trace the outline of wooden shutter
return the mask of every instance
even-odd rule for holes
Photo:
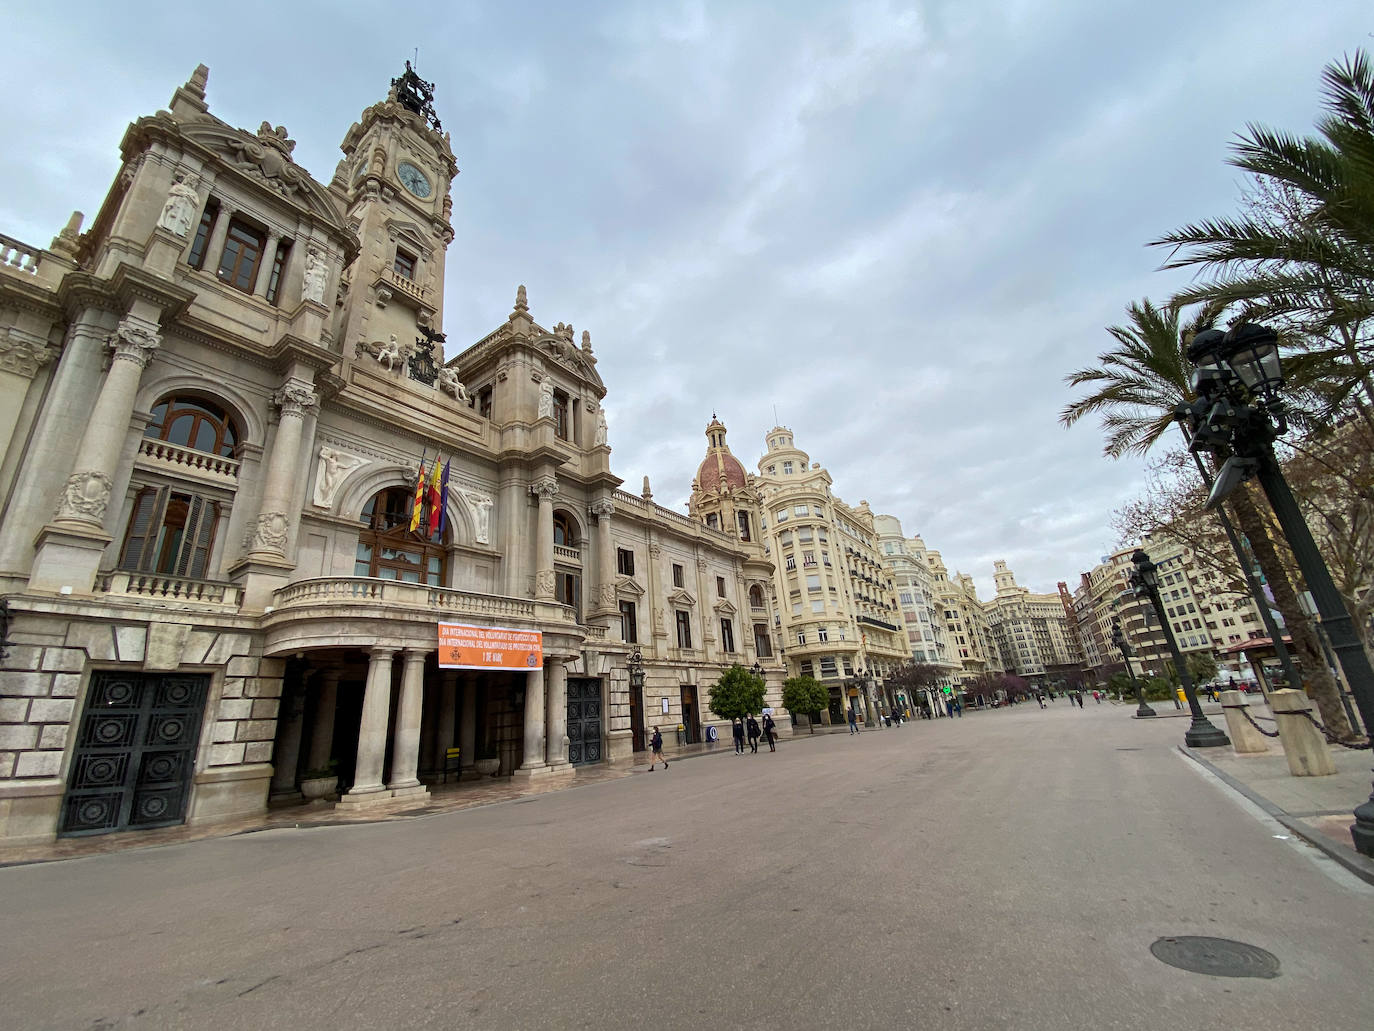
[[[119,568],[132,571],[149,571],[154,558],[157,529],[161,524],[166,501],[169,491],[165,488],[144,487],[136,496],[126,536],[123,554],[119,563]]]

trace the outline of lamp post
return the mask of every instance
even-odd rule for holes
[[[631,700],[638,703],[643,723],[647,725],[647,713],[644,706],[643,689],[645,682],[645,674],[642,655],[640,647],[636,645],[627,659],[626,663],[631,691]],[[638,744],[642,752],[644,743],[642,739],[644,727],[640,726],[641,740]]]
[[[1208,500],[1208,507],[1216,507],[1244,478],[1257,478],[1269,501],[1315,603],[1328,638],[1354,697],[1367,734],[1374,732],[1374,671],[1350,616],[1281,471],[1272,443],[1288,431],[1284,403],[1278,393],[1284,382],[1277,335],[1270,327],[1240,322],[1224,332],[1213,330],[1198,334],[1188,348],[1187,357],[1198,368],[1193,380],[1198,398],[1181,417],[1193,432],[1192,450],[1206,450],[1223,459]],[[1374,857],[1374,792],[1355,809],[1351,835],[1357,851]]]
[[[1113,622],[1112,639],[1113,643],[1123,656],[1128,676],[1136,695],[1138,703],[1138,709],[1136,714],[1137,718],[1156,717],[1157,713],[1146,703],[1143,692],[1143,688],[1135,676],[1131,663],[1132,651],[1119,621],[1114,618]]]
[[[1216,747],[1230,744],[1230,740],[1225,733],[1211,723],[1204,714],[1197,699],[1191,676],[1168,621],[1166,611],[1160,597],[1157,567],[1142,549],[1136,549],[1132,555],[1133,570],[1127,579],[1137,596],[1144,595],[1149,598],[1161,626],[1192,715],[1192,722],[1185,736],[1185,743],[1191,747]]]

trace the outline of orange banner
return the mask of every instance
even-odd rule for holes
[[[440,668],[527,670],[542,667],[542,632],[441,622],[438,626],[438,664]]]

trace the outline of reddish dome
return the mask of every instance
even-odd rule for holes
[[[729,488],[743,488],[746,484],[746,473],[740,462],[727,451],[713,450],[704,460],[698,469],[697,478],[700,489],[704,491],[718,491],[723,483]]]

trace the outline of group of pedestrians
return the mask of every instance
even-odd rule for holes
[[[763,713],[761,723],[751,715],[744,721],[737,717],[732,720],[732,734],[736,754],[743,754],[745,749],[746,735],[750,753],[757,753],[760,736],[766,741],[770,752],[776,752],[776,725],[770,713]]]

